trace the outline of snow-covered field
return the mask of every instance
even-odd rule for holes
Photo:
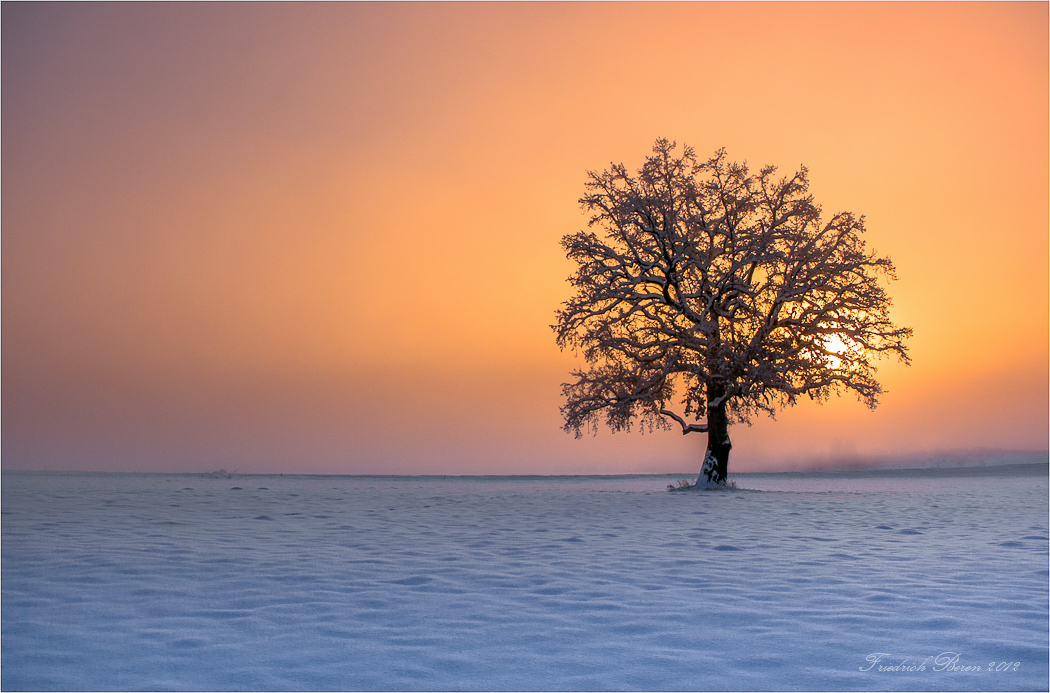
[[[1048,473],[1043,464],[992,468],[735,476],[737,491],[666,493],[671,477],[368,477],[3,474],[2,486],[2,688],[29,689],[579,689],[1048,690]]]

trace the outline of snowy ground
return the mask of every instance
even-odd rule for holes
[[[738,491],[666,493],[671,477],[470,478],[70,475],[3,474],[2,485],[2,687],[6,689],[575,689],[1048,690],[1048,480],[1046,464],[969,470],[738,475]]]

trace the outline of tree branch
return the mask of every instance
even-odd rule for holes
[[[695,424],[687,423],[683,418],[671,411],[666,409],[660,409],[659,413],[671,418],[681,425],[683,431],[683,435],[693,432],[707,432],[709,427],[705,424]]]

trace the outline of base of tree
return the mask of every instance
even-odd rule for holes
[[[701,481],[714,484],[726,484],[729,452],[732,446],[729,442],[721,444],[709,444],[697,482]]]
[[[736,484],[734,481],[730,481],[719,483],[699,480],[693,484],[683,479],[674,484],[667,484],[667,490],[671,492],[688,491],[713,491],[736,490]]]

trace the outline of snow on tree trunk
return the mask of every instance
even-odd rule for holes
[[[728,432],[728,419],[725,400],[721,403],[708,409],[708,443],[703,464],[698,479],[698,483],[713,483],[725,485],[727,481],[729,455],[732,445]]]

